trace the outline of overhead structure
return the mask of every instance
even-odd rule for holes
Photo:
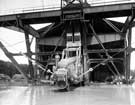
[[[66,47],[66,43],[69,39],[66,38],[66,34],[70,34],[74,37],[72,40],[73,42],[76,34],[81,33],[81,43],[82,61],[84,70],[84,74],[90,68],[94,68],[94,70],[89,72],[85,76],[88,81],[99,81],[103,82],[109,76],[117,76],[121,78],[124,76],[126,80],[126,83],[128,83],[130,78],[130,60],[131,52],[135,50],[135,49],[131,47],[131,42],[132,28],[135,25],[134,20],[134,12],[135,2],[128,2],[130,3],[125,2],[105,4],[100,4],[98,5],[93,2],[90,3],[86,0],[61,0],[61,5],[59,9],[55,10],[35,12],[16,14],[6,15],[0,16],[0,27],[7,27],[11,26],[16,27],[20,29],[24,32],[26,37],[27,51],[27,55],[31,58],[32,55],[36,55],[36,62],[40,63],[46,67],[45,69],[49,68],[52,69],[52,67],[55,63],[55,54],[59,54],[61,57],[62,50]],[[36,52],[31,52],[30,46],[29,35],[31,35],[36,38]],[[107,18],[120,17],[124,16],[128,17],[125,22],[126,23],[122,23],[110,20]],[[52,24],[37,30],[32,27],[31,24],[38,24],[41,23],[52,23]],[[34,73],[33,66],[31,61],[29,61],[31,71],[31,75],[34,79]],[[13,54],[16,55],[18,54]]]

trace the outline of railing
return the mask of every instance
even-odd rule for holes
[[[24,13],[37,12],[47,11],[56,10],[60,9],[60,7],[46,7],[48,8],[40,7],[32,7],[30,8],[19,8],[15,9],[7,10],[0,11],[0,15],[4,15],[17,14]]]
[[[1,16],[4,15],[18,14],[23,13],[39,12],[46,11],[59,10],[61,7],[61,0],[53,0],[54,2],[54,3],[48,4],[47,3],[48,0],[42,0],[46,3],[44,3],[39,6],[34,7],[22,8],[8,9],[7,11],[6,9],[4,10],[5,9],[0,10],[0,14]],[[90,4],[91,7],[96,6],[111,5],[118,4],[131,3],[135,3],[135,0],[87,0],[87,3]],[[56,4],[55,2],[56,1]]]
[[[92,6],[96,6],[109,5],[120,4],[131,3],[135,3],[135,0],[87,0],[88,3]]]

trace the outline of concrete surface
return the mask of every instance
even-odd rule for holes
[[[131,87],[132,86],[118,85],[89,85],[91,86],[79,87],[74,89],[68,92],[64,91],[61,91],[57,90],[57,88],[53,86],[12,86],[8,87],[0,88],[0,105],[135,105],[135,88]]]

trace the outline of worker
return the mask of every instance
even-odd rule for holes
[[[52,73],[51,69],[49,67],[47,70],[47,79],[50,80]]]
[[[52,70],[54,73],[57,69],[55,65],[53,65]]]
[[[60,57],[58,53],[56,53],[55,57],[56,69],[58,67],[58,63],[60,59]]]

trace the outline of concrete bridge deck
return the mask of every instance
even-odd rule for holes
[[[12,25],[17,19],[18,18],[19,18],[24,22],[22,23],[29,24],[36,24],[41,23],[56,22],[60,21],[61,11],[59,8],[58,10],[42,11],[35,12],[23,13],[18,14],[2,15],[0,17],[0,26]],[[107,18],[108,17],[119,17],[132,15],[135,5],[135,2],[131,2],[127,3],[115,4],[106,5],[92,6],[88,5],[85,7],[84,5],[83,12],[84,10],[85,19],[89,19],[91,17],[95,17],[95,16]],[[76,10],[71,10],[73,11],[69,11],[69,13],[74,13],[78,11]],[[8,24],[5,23],[5,24],[2,22],[8,22]]]

